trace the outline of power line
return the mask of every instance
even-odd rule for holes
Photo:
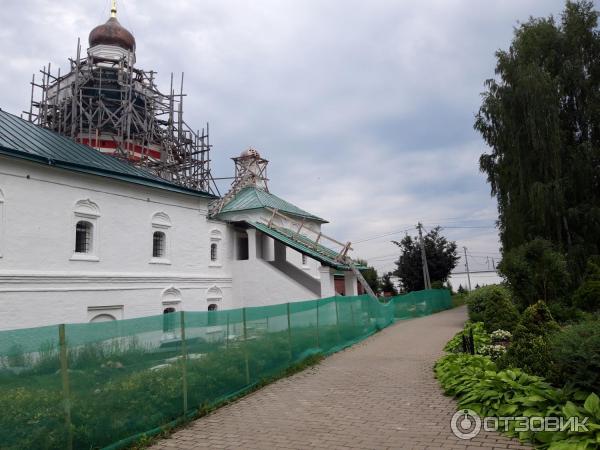
[[[361,243],[381,238],[395,235],[410,231],[414,229],[414,227],[410,227],[401,230],[393,231],[356,240],[350,240],[355,244]],[[443,229],[496,229],[496,226],[466,226],[445,225],[437,223],[433,225],[438,226]]]
[[[496,229],[496,227],[494,226],[447,226],[441,225],[439,226],[443,229]]]
[[[355,244],[365,242],[377,239],[384,237],[391,236],[397,234],[404,233],[402,232],[407,232],[413,229],[413,227],[401,230],[387,233],[370,237],[363,239],[351,241]]]

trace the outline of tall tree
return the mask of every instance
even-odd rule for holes
[[[394,274],[392,272],[388,272],[382,276],[380,282],[381,290],[384,294],[388,294],[392,296],[394,296],[398,295],[398,291],[391,278]]]
[[[510,49],[497,51],[496,78],[487,80],[483,100],[474,125],[492,150],[480,157],[480,169],[487,174],[492,193],[498,201],[500,235],[504,250],[510,250],[538,237],[550,241],[561,251],[567,253],[572,273],[582,272],[588,255],[600,253],[600,35],[598,31],[598,14],[590,1],[568,2],[558,24],[553,18],[532,18],[517,28]]]
[[[451,272],[456,266],[459,259],[456,253],[456,243],[448,240],[440,234],[441,227],[436,227],[423,236],[430,278],[431,282],[446,282]],[[421,256],[421,248],[418,236],[412,237],[407,235],[400,242],[394,241],[392,242],[402,249],[400,259],[396,262],[397,268],[393,273],[400,278],[404,288],[407,292],[424,289],[423,272],[423,266]]]

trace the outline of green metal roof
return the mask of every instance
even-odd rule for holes
[[[230,212],[242,211],[247,210],[266,208],[266,207],[276,209],[282,212],[302,217],[323,223],[327,223],[327,221],[309,213],[282,199],[270,193],[255,187],[246,187],[236,194],[223,208],[219,214]]]
[[[339,270],[350,270],[350,267],[335,260],[338,253],[302,235],[296,235],[294,231],[279,227],[275,230],[262,223],[248,221],[247,224],[266,234],[287,246],[296,250],[299,252],[324,264]],[[291,239],[292,235],[296,239]],[[318,253],[314,248],[318,248]]]
[[[46,165],[59,167],[63,169],[91,174],[116,179],[123,181],[185,194],[211,198],[216,198],[211,194],[180,186],[165,180],[147,171],[87,146],[73,141],[50,130],[39,127],[25,120],[4,111],[0,110],[0,154],[41,163]]]

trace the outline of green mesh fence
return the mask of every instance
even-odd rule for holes
[[[0,449],[85,449],[108,447],[122,447],[143,433],[157,432],[160,427],[196,413],[199,408],[211,406],[239,394],[266,378],[280,374],[293,364],[301,361],[312,354],[330,354],[363,339],[394,321],[433,313],[451,307],[449,292],[432,290],[413,293],[379,302],[367,296],[337,297],[278,305],[209,312],[176,312],[164,315],[102,323],[73,324],[0,332]]]

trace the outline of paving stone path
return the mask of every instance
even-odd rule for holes
[[[432,371],[433,364],[442,354],[443,345],[461,328],[466,318],[466,309],[462,307],[425,317],[396,323],[359,344],[327,358],[320,364],[288,378],[280,380],[202,418],[154,445],[152,449],[310,449],[518,449],[529,448],[499,434],[482,432],[473,440],[460,440],[451,433],[450,419],[456,411],[456,401],[443,395]]]

